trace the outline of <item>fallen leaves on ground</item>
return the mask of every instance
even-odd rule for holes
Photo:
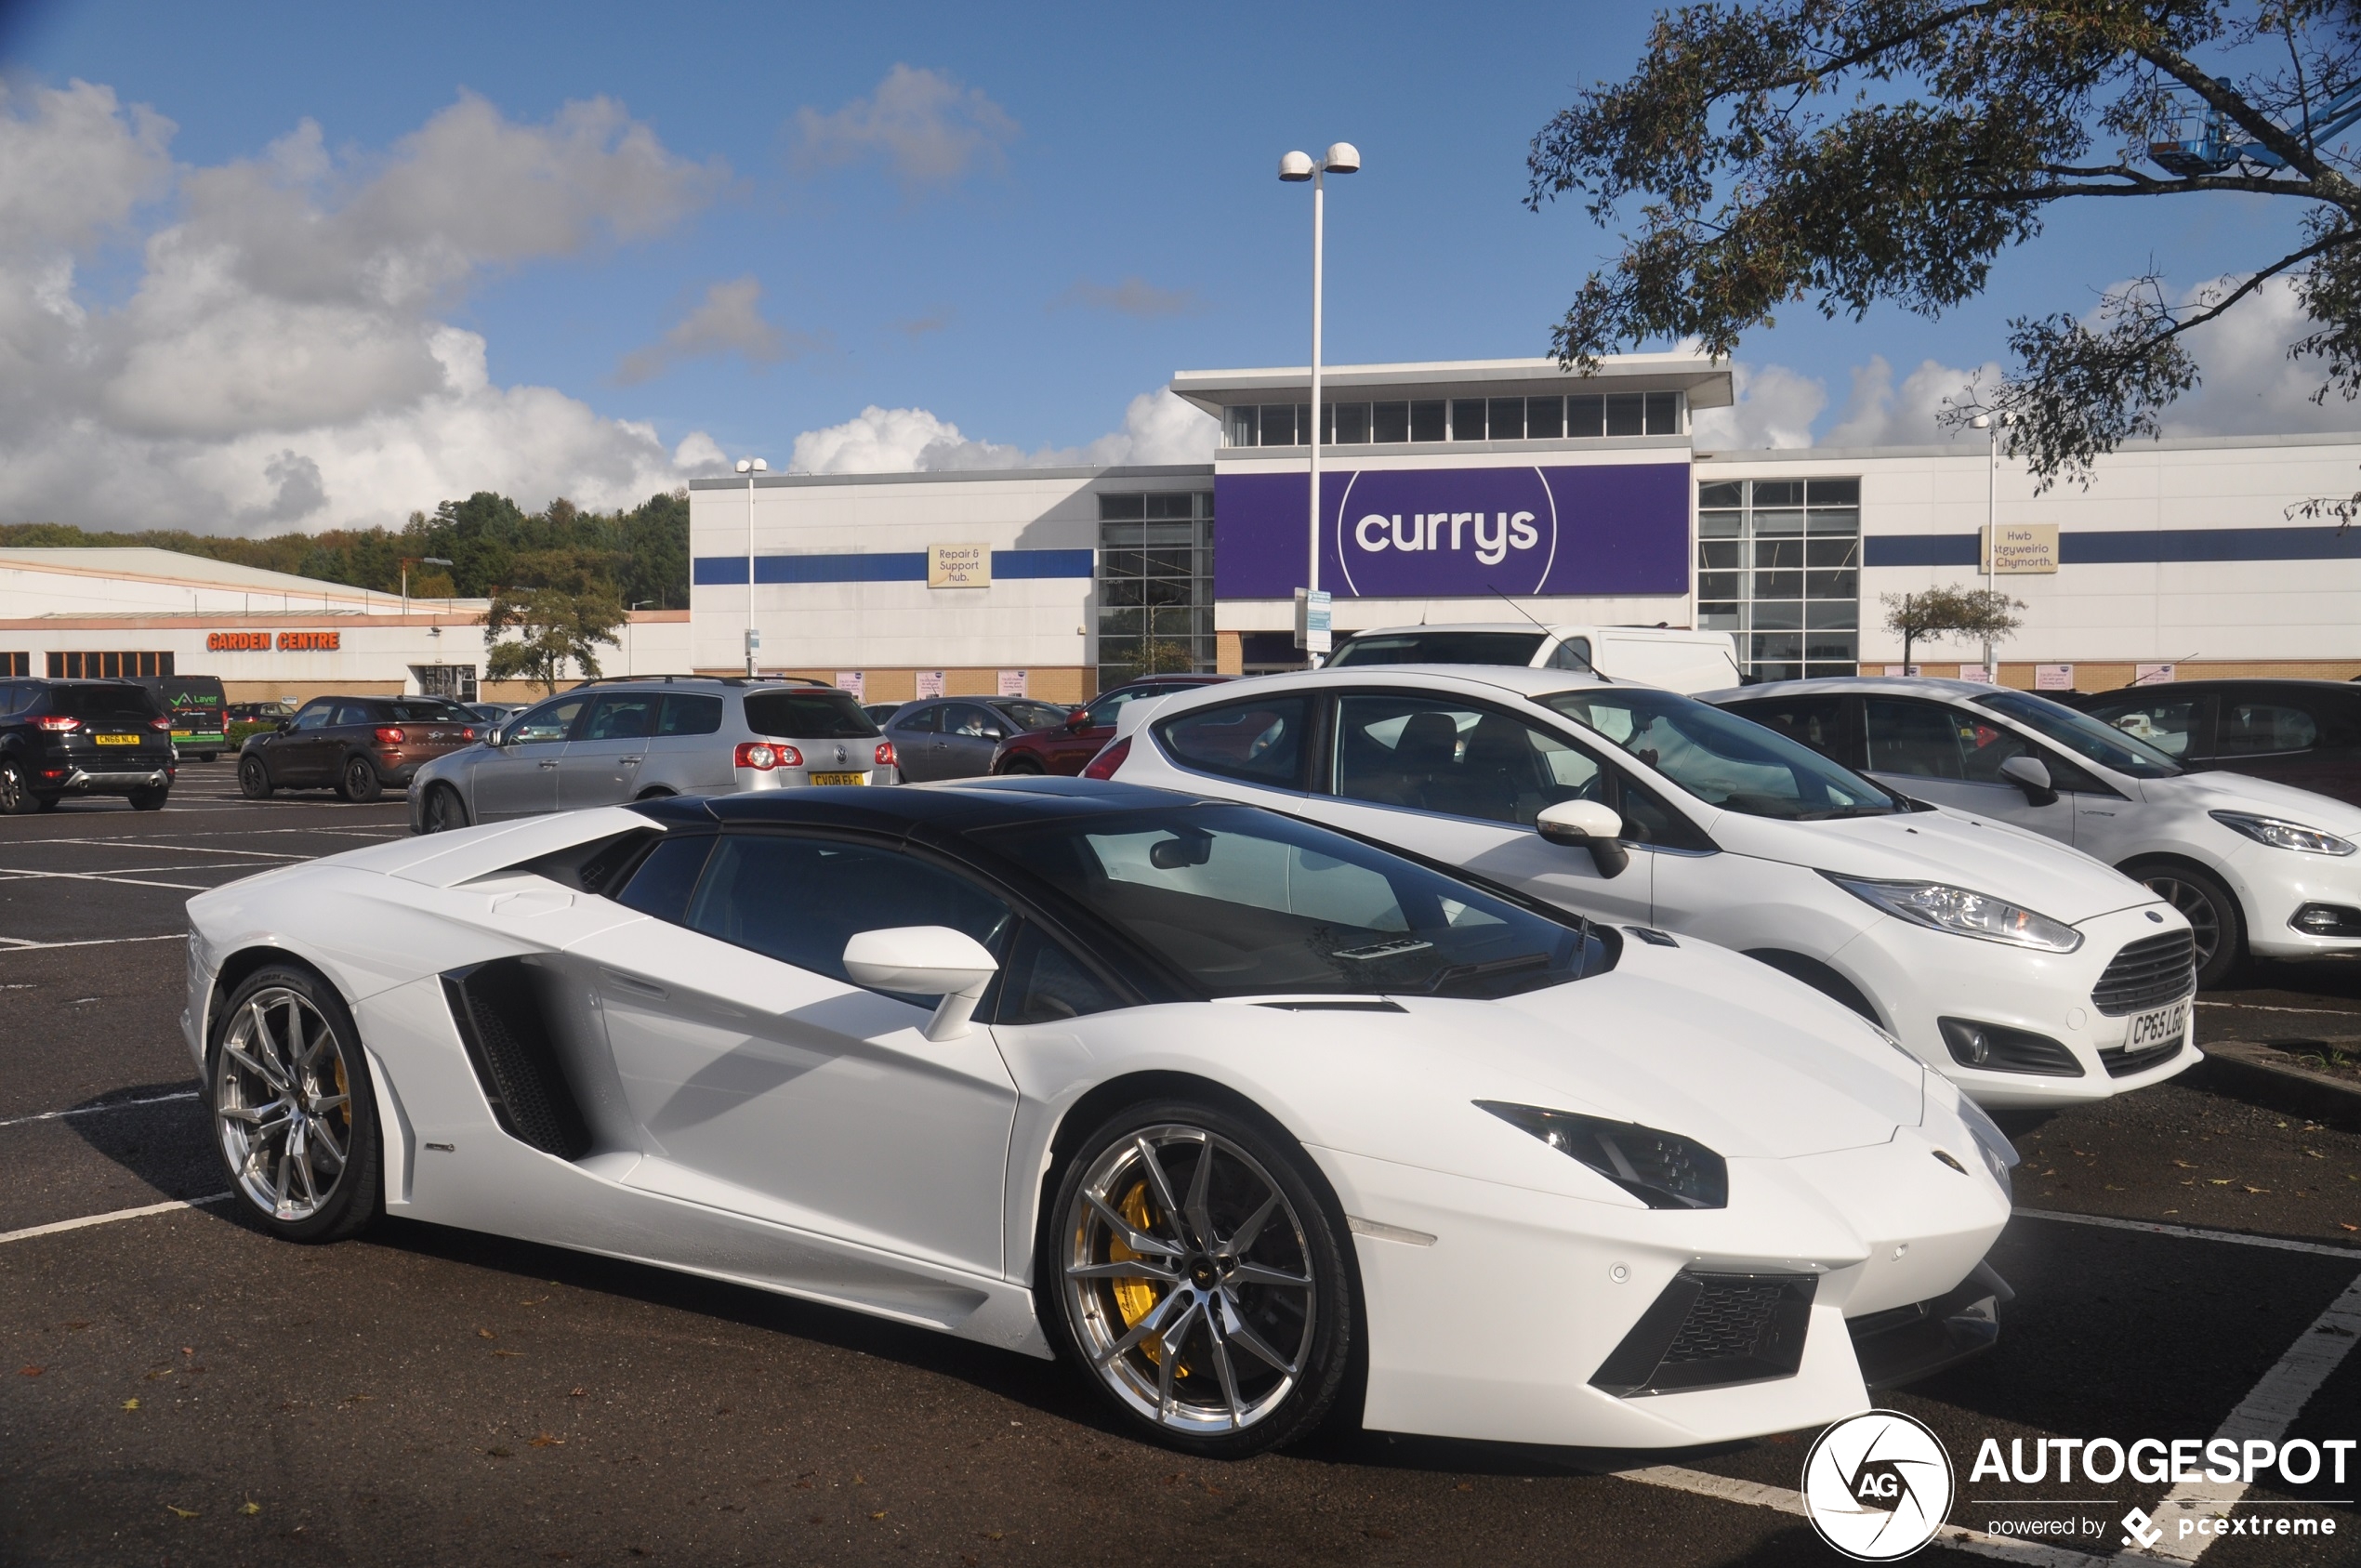
[[[140,1401],[135,1397],[123,1402],[121,1408],[126,1411],[133,1411],[140,1408]]]
[[[261,1505],[248,1498],[242,1505],[239,1510],[242,1515],[252,1516],[259,1515],[262,1511]]]
[[[185,1520],[200,1517],[200,1510],[183,1509],[174,1505],[167,1504],[163,1506],[169,1511]]]
[[[536,1448],[565,1445],[565,1440],[544,1430],[532,1439],[529,1445]]]
[[[28,1364],[20,1368],[20,1376],[30,1377],[43,1375],[46,1369],[42,1366]]]
[[[478,1333],[480,1337],[488,1340],[493,1340],[497,1338],[496,1333],[487,1328],[479,1328]]]

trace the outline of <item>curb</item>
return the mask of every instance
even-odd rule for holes
[[[2187,1076],[2193,1084],[2235,1098],[2349,1131],[2361,1131],[2361,1086],[2295,1065],[2277,1048],[2246,1041],[2220,1041],[2200,1045],[2206,1060]]]

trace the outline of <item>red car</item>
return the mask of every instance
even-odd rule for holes
[[[1049,774],[1078,775],[1093,756],[1114,737],[1120,710],[1128,703],[1217,683],[1232,678],[1219,675],[1167,675],[1143,678],[1102,693],[1084,708],[1075,709],[1062,727],[1011,736],[995,748],[989,771],[994,774]]]

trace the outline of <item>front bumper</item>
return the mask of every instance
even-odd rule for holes
[[[2320,934],[2300,929],[2292,923],[2297,913],[2309,904],[2361,913],[2361,855],[2335,858],[2244,843],[2223,869],[2246,917],[2249,950],[2256,955],[2285,959],[2361,954],[2361,930],[2345,921],[2335,934]]]
[[[2074,954],[2046,953],[1932,930],[1891,917],[1877,921],[1831,956],[1889,1014],[1885,1021],[1906,1048],[1987,1107],[2016,1109],[2053,1108],[2103,1100],[2171,1077],[2203,1059],[2194,1044],[2194,1008],[2190,1008],[2180,1052],[2133,1073],[2114,1076],[2103,1053],[2119,1053],[2126,1045],[2133,1016],[2103,1016],[2091,997],[2108,966],[2124,947],[2170,929],[2148,919],[2144,905],[2084,920],[2077,928],[2086,939]],[[1946,1017],[2039,1034],[2063,1046],[2083,1071],[2077,1076],[1980,1069],[1956,1061],[1939,1025]]]

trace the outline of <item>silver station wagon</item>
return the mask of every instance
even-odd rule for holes
[[[671,795],[716,794],[812,785],[886,785],[898,782],[894,747],[851,693],[796,679],[659,677],[599,681],[553,696],[490,731],[484,743],[438,758],[415,774],[408,795],[412,831],[431,833],[529,815],[616,804]]]

